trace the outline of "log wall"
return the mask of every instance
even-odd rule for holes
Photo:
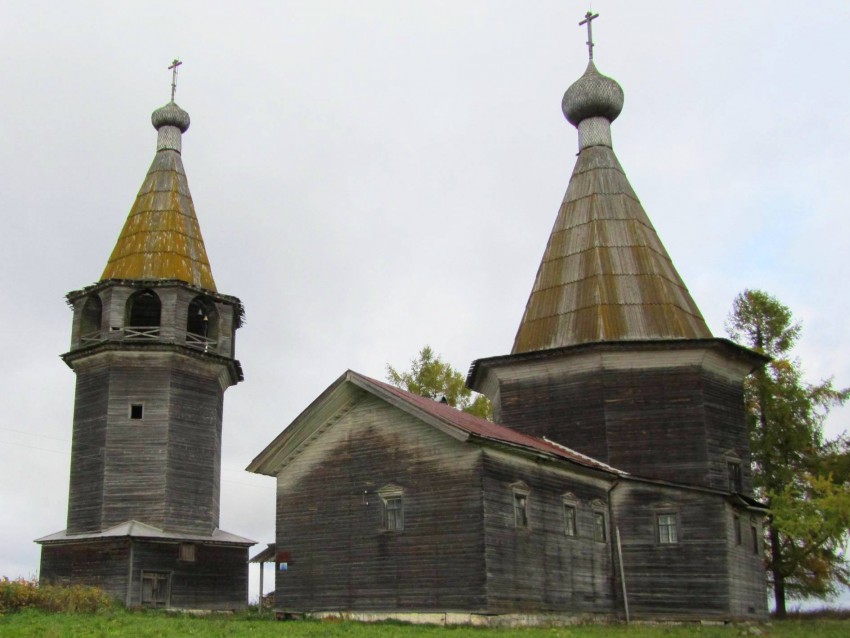
[[[480,452],[475,446],[466,445],[371,396],[366,395],[331,427],[322,433],[278,476],[277,526],[276,541],[280,559],[288,562],[288,570],[276,572],[276,608],[295,612],[340,610],[381,611],[482,610],[486,607]],[[383,503],[378,491],[390,485],[403,490],[404,530],[386,531],[383,521]]]
[[[751,493],[748,445],[741,386],[708,373],[698,367],[657,369],[605,370],[581,374],[534,378],[503,383],[500,387],[498,410],[502,424],[536,436],[544,436],[638,476],[723,489],[728,489],[727,456],[739,458],[744,471],[742,492]]]
[[[606,540],[601,542],[594,539],[594,511],[602,512],[608,522],[607,482],[564,471],[549,465],[539,465],[520,457],[488,451],[484,458],[484,488],[488,608],[493,613],[566,612],[581,614],[615,614],[612,572],[612,550],[610,528],[606,524]],[[518,528],[514,517],[513,486],[520,482],[528,488],[528,528]],[[565,494],[576,509],[576,536],[568,536],[566,532],[564,506]]]

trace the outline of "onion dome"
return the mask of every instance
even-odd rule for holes
[[[624,94],[622,89],[616,81],[599,73],[591,59],[584,74],[566,90],[562,102],[562,110],[567,120],[577,128],[582,120],[597,117],[602,117],[613,123],[622,110],[624,102]]]
[[[181,133],[185,133],[188,129],[190,124],[190,118],[188,113],[177,105],[173,100],[164,106],[154,111],[151,116],[151,120],[154,127],[158,130],[164,126],[173,126],[179,129]]]

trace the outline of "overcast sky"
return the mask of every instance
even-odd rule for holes
[[[33,539],[65,528],[75,374],[57,357],[68,349],[72,316],[62,296],[98,280],[156,150],[149,113],[169,100],[171,59],[182,59],[176,100],[193,118],[183,141],[183,159],[218,290],[243,299],[248,319],[236,342],[246,379],[225,397],[221,527],[264,543],[274,540],[274,481],[242,470],[303,408],[348,368],[382,379],[387,361],[401,368],[427,343],[464,372],[474,358],[508,354],[575,160],[577,134],[560,113],[561,95],[587,65],[586,32],[577,26],[588,6],[579,2],[482,0],[239,2],[42,2],[6,0],[0,4],[0,154],[2,238],[0,313],[6,363],[0,411],[0,576],[35,575],[40,555]],[[847,234],[850,223],[850,82],[850,4],[845,1],[594,1],[595,61],[625,89],[625,108],[612,129],[615,151],[665,246],[716,337],[737,293],[748,287],[767,290],[793,309],[805,327],[797,352],[811,381],[832,375],[840,386],[850,385]],[[850,410],[843,409],[828,422],[832,434],[844,429]]]

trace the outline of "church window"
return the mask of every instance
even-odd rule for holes
[[[196,545],[192,543],[181,543],[179,546],[179,560],[183,562],[196,562]]]
[[[736,461],[727,461],[728,481],[729,483],[728,488],[730,492],[740,493],[742,490],[742,474],[740,462]]]
[[[736,545],[742,545],[742,532],[740,516],[736,514],[733,518],[733,530],[735,542]]]
[[[86,298],[80,317],[80,341],[84,343],[94,341],[100,341],[99,334],[101,329],[102,319],[102,303],[100,297],[93,294]]]
[[[755,524],[751,524],[752,546],[753,553],[757,555],[759,554],[759,537],[758,526]]]
[[[378,491],[380,497],[382,502],[382,521],[384,529],[390,531],[403,531],[404,527],[404,513],[403,490],[400,486],[390,484]]]
[[[206,349],[207,347],[215,344],[218,337],[218,316],[214,303],[206,298],[199,296],[191,301],[188,307],[186,330],[187,332],[186,341],[190,345]]]
[[[131,420],[139,420],[143,419],[144,405],[140,403],[135,403],[130,405],[130,411],[129,415]]]
[[[656,517],[658,536],[658,542],[661,544],[678,544],[678,523],[676,513],[658,513]]]
[[[514,518],[515,528],[529,528],[528,503],[528,499],[530,492],[529,488],[521,481],[514,484],[512,488]]]
[[[594,540],[600,542],[607,542],[607,532],[606,517],[604,511],[594,511]]]
[[[152,327],[160,325],[161,303],[158,296],[152,290],[144,290],[131,296],[128,302],[128,325],[136,327]]]
[[[562,500],[564,515],[565,534],[569,537],[577,537],[577,499],[573,494],[568,492],[562,495]]]
[[[573,537],[577,536],[577,526],[576,522],[577,516],[576,506],[574,504],[564,503],[565,529],[566,536]]]

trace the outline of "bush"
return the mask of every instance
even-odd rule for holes
[[[3,576],[0,580],[0,615],[28,608],[36,608],[44,611],[55,612],[90,613],[113,607],[115,601],[99,588],[79,585],[70,586],[52,585],[40,585],[36,579],[29,580],[21,578],[13,580]]]

